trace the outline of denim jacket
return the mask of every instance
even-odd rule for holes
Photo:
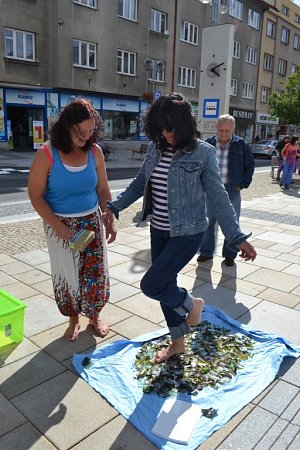
[[[225,186],[227,190],[237,190],[238,187],[240,190],[248,188],[252,181],[252,177],[254,172],[255,166],[255,161],[251,150],[248,143],[245,140],[234,134],[233,135],[229,146],[228,159],[228,182]],[[205,141],[216,147],[216,136],[209,138]]]
[[[236,246],[247,239],[251,235],[247,236],[241,232],[236,215],[220,178],[214,147],[198,139],[194,149],[185,148],[176,151],[172,159],[168,174],[168,209],[171,237],[192,235],[204,232],[207,227],[207,222],[205,200],[206,195],[215,210],[215,215],[225,237],[232,249],[236,251]],[[120,210],[121,211],[143,196],[143,207],[141,221],[145,220],[152,210],[152,198],[150,176],[160,159],[161,155],[155,144],[150,142],[147,152],[139,173],[126,189],[122,192],[111,202],[107,202],[107,206],[111,209],[118,220]]]

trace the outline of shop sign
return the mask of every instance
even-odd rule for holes
[[[139,112],[139,103],[140,102],[131,100],[115,99],[103,98],[103,110],[130,112]]]
[[[85,96],[78,94],[60,94],[60,103],[61,107],[64,107],[65,106],[73,100],[77,98],[84,98],[89,99],[95,109],[100,110],[101,108],[100,98],[99,97],[89,96]]]
[[[25,105],[30,106],[34,106],[38,105],[43,106],[45,105],[45,92],[25,90],[21,89],[6,89],[6,103],[9,104]]]
[[[239,119],[246,120],[254,121],[255,117],[255,113],[250,111],[242,110],[237,110],[233,109],[232,111],[232,115],[235,119]]]
[[[276,125],[279,123],[279,118],[275,116],[272,116],[268,114],[264,113],[259,113],[258,111],[257,116],[257,123],[267,124],[271,124]]]

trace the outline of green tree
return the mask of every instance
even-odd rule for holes
[[[297,72],[289,76],[287,82],[283,82],[281,83],[284,88],[284,93],[273,92],[269,99],[269,110],[271,114],[276,116],[282,119],[286,123],[296,125],[300,125],[300,73],[298,70]]]

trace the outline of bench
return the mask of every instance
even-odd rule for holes
[[[148,144],[143,143],[143,145],[142,143],[139,149],[136,149],[132,150],[132,160],[134,155],[136,153],[141,155],[141,159],[143,159],[143,157],[146,153],[147,152]]]

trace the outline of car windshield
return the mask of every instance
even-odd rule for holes
[[[268,140],[261,140],[256,143],[258,144],[270,145],[275,141]]]

